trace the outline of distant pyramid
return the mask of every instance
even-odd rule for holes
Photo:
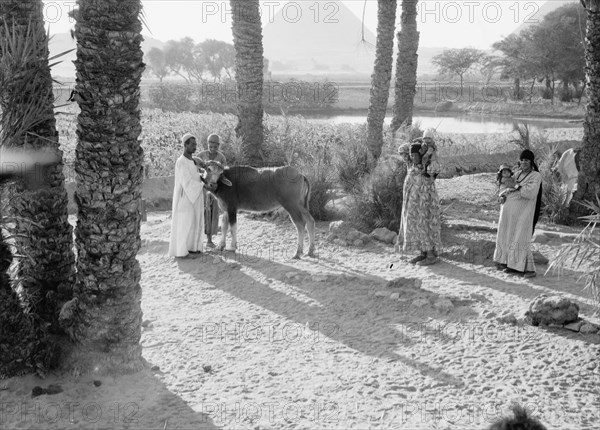
[[[360,19],[340,1],[316,2],[288,2],[273,17],[271,21],[266,23],[263,30],[264,55],[270,60],[270,66],[273,71],[283,70],[296,72],[325,73],[351,71],[365,73],[371,73],[373,69],[376,37],[367,27],[363,27]],[[263,21],[268,21],[268,15],[263,13]]]

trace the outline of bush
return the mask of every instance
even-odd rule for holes
[[[562,248],[557,255],[552,261],[548,270],[552,269],[556,270],[560,273],[566,265],[582,266],[586,268],[585,280],[586,280],[585,288],[590,294],[596,306],[598,312],[600,312],[600,242],[596,233],[595,229],[600,220],[600,199],[598,196],[596,202],[585,202],[584,206],[592,212],[592,215],[581,218],[589,223],[571,244]]]
[[[339,147],[337,149],[338,156],[335,164],[338,180],[343,190],[350,193],[354,191],[359,186],[363,177],[369,173],[368,150],[366,143],[362,140],[351,140],[345,144],[343,149]]]
[[[549,143],[543,135],[538,135],[534,140],[533,145],[536,156],[536,161],[542,177],[543,192],[542,195],[542,215],[550,222],[560,224],[571,224],[573,220],[571,218],[568,207],[564,203],[567,197],[566,190],[558,175],[554,173],[553,169],[560,157],[562,144],[559,142]]]
[[[360,186],[350,193],[350,201],[348,207],[348,218],[357,229],[365,231],[371,231],[376,228],[384,227],[392,231],[398,231],[400,223],[402,207],[403,185],[406,174],[406,166],[398,156],[386,154],[381,157],[377,165],[372,173],[362,178]]]
[[[237,107],[236,85],[235,81],[225,81],[217,83],[163,83],[150,87],[144,102],[145,107],[156,108],[167,111],[178,112],[188,111],[197,113],[207,111],[218,113],[236,113]],[[336,84],[329,82],[309,82],[292,80],[284,82],[265,81],[263,87],[263,107],[266,112],[280,112],[297,113],[305,111],[313,111],[326,110],[339,100],[339,90]]]

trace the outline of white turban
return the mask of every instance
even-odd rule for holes
[[[191,138],[195,138],[197,140],[196,136],[190,133],[185,133],[181,140],[182,142],[182,144],[184,144]]]

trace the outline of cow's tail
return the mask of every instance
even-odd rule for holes
[[[306,176],[303,176],[303,206],[307,209],[309,209],[310,196],[311,192],[311,186],[309,181]]]

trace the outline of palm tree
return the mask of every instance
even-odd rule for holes
[[[9,194],[3,196],[9,203],[7,211],[15,220],[13,232],[15,245],[27,258],[19,259],[15,272],[15,285],[23,290],[22,296],[39,329],[43,331],[59,332],[58,313],[62,304],[71,298],[74,279],[74,254],[72,248],[72,228],[68,222],[68,199],[64,184],[62,157],[55,123],[54,110],[53,83],[50,71],[48,51],[48,39],[44,26],[42,1],[37,0],[2,0],[0,4],[0,107],[1,113],[0,144],[11,147],[43,149],[52,153],[61,161],[47,171],[38,171],[33,174],[42,175],[49,186],[42,190],[28,189],[21,183],[13,184],[5,191]]]
[[[584,132],[581,155],[580,171],[578,181],[578,189],[572,200],[596,202],[600,192],[600,78],[600,0],[581,0],[587,12],[586,41],[585,55],[586,63],[586,76],[587,98],[586,113],[584,121]],[[581,215],[587,210],[585,206],[573,202],[570,207],[571,214]]]
[[[232,28],[235,52],[235,75],[237,90],[237,99],[238,123],[235,129],[236,136],[242,140],[246,160],[249,164],[257,166],[263,164],[262,148],[264,136],[263,123],[263,106],[262,102],[263,90],[263,50],[259,0],[231,0],[232,16]]]
[[[417,76],[418,53],[417,55],[420,34],[417,30],[417,6],[418,0],[402,0],[401,29],[397,34],[399,50],[396,65],[395,96],[393,115],[391,126],[392,133],[398,130],[402,124],[411,125],[413,116],[414,98],[416,92]]]
[[[388,102],[393,60],[393,48],[397,0],[378,0],[378,19],[376,49],[376,56],[371,85],[370,102],[367,119],[368,130],[367,139],[367,146],[369,150],[370,160],[371,165],[375,164],[381,154],[383,143],[383,125]]]
[[[70,318],[64,318],[70,335],[81,345],[74,353],[83,372],[93,365],[102,371],[131,372],[141,369],[141,271],[136,255],[140,247],[141,202],[143,154],[139,139],[141,131],[139,102],[141,77],[145,67],[141,47],[142,38],[141,5],[140,0],[80,0],[74,14],[76,21],[74,33],[77,41],[76,73],[76,97],[80,110],[77,121],[76,184],[75,198],[79,209],[76,229],[77,273],[74,298],[63,310],[74,308]]]

